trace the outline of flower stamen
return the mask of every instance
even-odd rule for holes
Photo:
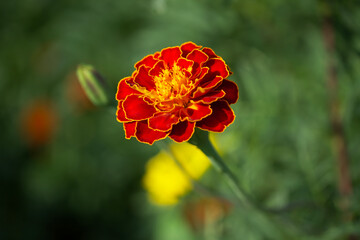
[[[164,69],[159,75],[154,77],[154,81],[156,90],[156,97],[159,102],[167,101],[172,100],[179,103],[185,104],[189,101],[186,95],[193,84],[191,83],[183,70],[178,65],[174,65],[172,69]]]

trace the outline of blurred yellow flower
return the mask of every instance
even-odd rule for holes
[[[155,156],[148,161],[146,168],[146,172],[143,178],[143,186],[148,192],[151,201],[160,205],[172,205],[177,203],[180,197],[184,195],[192,189],[191,179],[197,180],[203,175],[210,165],[210,162],[206,155],[196,147],[186,142],[183,143],[170,145],[170,149],[171,153],[162,150]],[[180,168],[178,164],[182,164]],[[176,161],[172,158],[175,157]]]

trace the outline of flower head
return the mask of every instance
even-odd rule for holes
[[[236,84],[226,78],[231,75],[231,71],[222,58],[218,56],[209,48],[198,46],[190,41],[179,46],[166,48],[144,58],[135,64],[136,69],[130,77],[123,78],[119,83],[116,97],[118,101],[117,120],[124,124],[126,138],[136,137],[141,142],[152,144],[154,141],[169,137],[178,143],[189,140],[193,134],[196,127],[205,130],[216,132],[221,132],[234,121],[235,116],[229,105],[235,103],[238,98],[238,89]]]

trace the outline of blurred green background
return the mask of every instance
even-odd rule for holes
[[[330,1],[303,0],[299,1],[277,0],[260,1],[250,0],[80,0],[76,1],[26,0],[0,1],[0,147],[0,239],[154,239],[159,240],[207,239],[277,239],[257,219],[234,207],[212,227],[205,224],[201,230],[192,228],[184,213],[188,203],[203,197],[201,193],[193,192],[177,205],[165,208],[151,205],[141,184],[147,160],[158,152],[157,148],[126,139],[121,125],[116,120],[114,111],[96,108],[87,100],[77,82],[75,71],[79,63],[93,64],[107,79],[115,95],[118,80],[133,73],[133,64],[148,54],[189,41],[211,48],[227,62],[234,74],[229,78],[239,84],[240,100],[233,107],[237,116],[235,123],[218,138],[226,160],[238,177],[241,184],[263,207],[281,209],[277,215],[282,228],[290,229],[296,239],[348,239],[360,234],[360,35],[360,4],[358,0]],[[338,153],[339,139],[345,139],[345,148],[348,154],[352,191],[344,197],[338,190]],[[233,198],[232,194],[217,173],[210,169],[201,182],[220,194]],[[331,105],[338,105],[336,113],[344,134],[332,127]],[[328,76],[336,76],[337,85],[332,89]],[[332,65],[336,68],[337,75],[327,73]],[[331,44],[331,32],[335,34],[335,42]]]

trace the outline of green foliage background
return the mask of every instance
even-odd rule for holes
[[[277,208],[294,204],[299,206],[283,211],[279,217],[282,228],[289,229],[296,239],[342,239],[346,236],[360,234],[360,174],[360,67],[360,6],[358,1],[272,0],[265,1],[243,0],[80,0],[76,1],[25,0],[0,2],[0,147],[0,239],[167,239],[276,239],[256,217],[247,215],[242,209],[234,209],[219,223],[223,229],[207,234],[193,232],[183,217],[182,210],[188,199],[199,197],[199,193],[193,193],[176,207],[158,208],[149,204],[141,183],[145,162],[159,150],[133,140],[125,140],[121,124],[117,123],[114,113],[106,109],[82,108],[67,95],[69,82],[79,62],[93,64],[106,78],[115,95],[118,80],[132,73],[134,64],[144,56],[169,46],[174,46],[189,41],[212,48],[217,54],[223,57],[234,73],[230,78],[240,86],[240,100],[234,107],[237,117],[235,122],[221,137],[220,146],[226,147],[226,159],[247,191],[263,206]],[[349,209],[354,214],[351,223],[342,219],[337,171],[337,156],[330,119],[326,67],[330,59],[324,47],[323,24],[326,17],[330,17],[335,33],[335,62],[337,67],[339,106],[347,143],[353,189]],[[26,108],[39,99],[50,101],[58,117],[56,130],[50,141],[35,149],[26,140],[21,126]],[[231,193],[216,172],[210,171],[201,182],[232,199]]]

